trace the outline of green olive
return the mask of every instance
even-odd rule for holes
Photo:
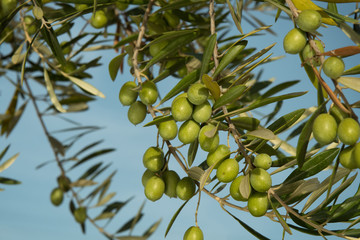
[[[356,160],[354,157],[353,152],[354,149],[353,146],[348,146],[350,147],[345,148],[340,152],[339,156],[339,160],[342,166],[348,169],[354,169],[358,167]]]
[[[188,228],[184,235],[183,240],[202,240],[204,239],[202,230],[199,227],[193,226],[189,228]]]
[[[145,152],[143,156],[143,163],[145,167],[146,168],[154,172],[161,170],[164,165],[165,161],[164,160],[164,154],[161,148],[157,147],[149,147]]]
[[[79,11],[82,11],[88,8],[89,6],[86,4],[75,4],[75,9]]]
[[[339,78],[343,73],[345,68],[345,65],[342,59],[338,57],[328,57],[324,62],[322,67],[324,74],[330,78],[335,79]]]
[[[81,224],[84,223],[87,217],[87,211],[86,207],[80,207],[76,209],[75,210],[73,214],[76,221]]]
[[[200,125],[194,121],[192,120],[187,120],[180,126],[178,136],[179,140],[184,144],[188,144],[194,142],[198,137],[200,129]]]
[[[207,101],[203,103],[198,105],[195,105],[193,110],[192,117],[196,122],[201,123],[208,121],[210,119],[212,112],[212,108],[209,102]]]
[[[179,97],[181,98],[176,98],[172,103],[171,107],[171,111],[173,118],[177,121],[185,121],[191,118],[193,110],[193,106],[188,100],[186,97]]]
[[[152,57],[156,56],[160,51],[168,45],[168,42],[166,41],[160,41],[162,42],[158,42],[150,45],[149,48],[149,52]]]
[[[56,206],[59,206],[63,201],[64,196],[63,195],[63,190],[60,189],[60,188],[56,188],[52,190],[50,197],[52,204]]]
[[[247,206],[249,211],[253,216],[258,217],[263,216],[266,212],[268,208],[268,202],[267,193],[254,192],[249,197]]]
[[[138,92],[133,89],[137,87],[137,86],[135,82],[131,81],[127,81],[129,82],[124,83],[121,88],[119,92],[119,99],[122,105],[127,106],[128,106],[135,102],[138,96]]]
[[[272,164],[272,160],[270,156],[268,154],[264,153],[257,155],[254,160],[254,163],[253,163],[255,167],[264,169],[266,170],[270,168]]]
[[[305,62],[306,63],[311,66],[320,66],[321,64],[321,60],[319,56],[317,56],[315,51],[311,46],[308,42],[302,51],[302,56]],[[322,44],[319,40],[315,40],[315,45],[316,45],[318,50],[322,53],[324,52],[324,49]]]
[[[26,31],[27,31],[29,35],[31,35],[35,34],[38,28],[38,24],[37,24],[38,22],[34,19],[35,18],[29,15],[28,15],[24,17],[24,22],[26,27]]]
[[[303,31],[297,28],[294,28],[288,32],[284,38],[283,43],[284,51],[290,54],[296,54],[303,50],[307,42],[306,35]]]
[[[151,81],[146,81],[142,83],[140,93],[139,91],[139,96],[142,102],[146,105],[151,105],[155,103],[158,97],[158,91],[155,83]]]
[[[221,182],[227,183],[233,181],[236,177],[239,171],[239,166],[238,162],[234,159],[232,157],[221,162],[218,168],[217,167],[216,175],[217,179]]]
[[[181,199],[186,201],[187,200],[188,200],[194,195],[195,191],[195,184],[194,180],[189,177],[184,177],[177,183],[176,190],[176,195]]]
[[[144,190],[146,198],[152,201],[156,201],[160,199],[164,193],[165,189],[165,183],[162,178],[161,178],[157,176],[151,176],[153,177],[149,178],[147,182]]]
[[[146,169],[142,176],[141,182],[142,180],[142,184],[145,188],[147,182],[152,176],[156,176],[154,172],[148,169]]]
[[[296,19],[296,23],[300,29],[306,32],[313,32],[315,31],[320,27],[321,23],[321,16],[319,12],[315,10],[310,9],[306,9],[301,11]]]
[[[337,133],[337,124],[335,119],[331,115],[326,113],[321,113],[323,114],[318,115],[314,121],[312,127],[313,135],[317,142],[323,145],[329,144],[335,140]]]
[[[272,184],[272,180],[270,174],[265,170],[261,168],[256,168],[252,170],[250,174],[250,184],[252,187],[252,188],[258,192],[265,192],[270,188]]]
[[[165,140],[170,140],[174,139],[177,135],[178,129],[176,122],[172,119],[166,121],[164,121],[160,123],[158,128],[160,136]]]
[[[125,11],[128,7],[129,5],[130,4],[126,3],[117,2],[115,3],[117,8],[121,11]]]
[[[93,27],[98,29],[101,28],[105,27],[108,23],[108,18],[104,11],[102,10],[98,10],[91,16],[90,23]]]
[[[230,157],[230,149],[228,146],[221,144],[220,146],[219,144],[215,151],[209,152],[206,160],[209,167],[216,163],[216,164],[213,169],[217,169],[222,161]]]
[[[240,185],[243,180],[245,176],[243,175],[241,175],[234,179],[230,186],[230,194],[232,197],[234,199],[238,201],[247,201],[248,198],[246,198],[241,194],[240,189]],[[250,192],[251,194],[251,188],[249,185]]]
[[[209,95],[209,90],[201,83],[195,83],[189,86],[187,93],[188,99],[191,103],[195,105],[199,105],[207,101],[207,99]]]
[[[60,45],[62,49],[63,54],[66,55],[70,53],[72,49],[71,50],[71,45],[68,44],[68,42],[64,41],[60,43]]]
[[[172,10],[168,10],[164,12],[164,17],[166,21],[170,27],[175,28],[180,24],[180,19],[177,15],[172,12]]]
[[[360,168],[360,142],[359,142],[353,147],[353,151],[352,156],[353,158],[356,163],[357,168]]]
[[[162,177],[163,177],[165,184],[165,194],[171,198],[175,198],[177,197],[176,192],[177,183],[179,182],[180,178],[178,174],[174,171],[172,170],[168,170],[164,172]]]
[[[360,136],[360,127],[357,121],[352,118],[346,118],[342,120],[338,126],[338,130],[337,133],[339,138],[341,142],[347,145],[354,145],[358,140]]]
[[[61,175],[57,178],[57,181],[60,189],[64,192],[68,192],[71,188],[70,183],[71,185],[71,181],[67,176]]]
[[[209,124],[204,126],[200,129],[200,130],[198,138],[200,146],[204,151],[210,152],[215,151],[219,144],[219,135],[217,131],[214,129],[217,128],[213,125]],[[209,134],[211,135],[213,136],[209,136]],[[215,133],[213,132],[216,131]]]
[[[144,121],[145,118],[147,113],[147,109],[145,105],[141,102],[139,101],[135,101],[137,102],[132,103],[129,108],[128,111],[128,117],[129,121],[135,125],[136,125]]]

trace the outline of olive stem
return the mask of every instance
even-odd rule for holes
[[[293,18],[297,18],[299,14],[298,15],[298,11],[297,9],[291,0],[285,0],[291,11]]]

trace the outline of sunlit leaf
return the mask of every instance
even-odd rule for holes
[[[16,154],[10,158],[0,165],[0,172],[4,171],[5,170],[11,166],[17,158],[19,155],[19,153]],[[1,156],[0,158],[1,160]]]
[[[272,202],[273,201],[269,201],[274,212],[280,223],[284,229],[284,230],[290,234],[292,234],[292,233],[289,226],[288,226],[286,222],[278,211],[277,209]]]
[[[250,117],[238,117],[236,118],[232,118],[231,121],[237,128],[243,129],[247,130],[252,131],[258,128],[260,122],[258,119]]]
[[[160,116],[156,117],[151,121],[145,124],[144,127],[146,127],[156,125],[161,123],[162,122],[163,122],[173,119],[173,117],[169,115],[165,116]]]
[[[109,202],[116,194],[116,192],[112,192],[100,199],[99,200],[97,204],[96,203],[95,207],[101,206]]]
[[[337,79],[337,81],[345,86],[358,92],[360,92],[360,78],[354,77],[341,77]]]
[[[214,48],[216,44],[217,40],[217,34],[215,33],[211,35],[208,40],[204,51],[203,56],[201,63],[200,73],[200,77],[202,77],[203,74],[207,73],[209,69],[209,65],[211,58],[213,54]]]
[[[271,130],[263,128],[260,128],[246,133],[246,135],[251,136],[262,139],[269,140],[275,139],[276,137],[275,135]]]
[[[84,81],[72,76],[67,76],[72,82],[84,90],[94,95],[98,96],[102,98],[105,98],[105,96],[102,92],[97,89],[92,85]]]
[[[71,183],[71,186],[74,187],[83,187],[96,185],[97,183],[93,181],[85,179],[80,179],[76,181]]]

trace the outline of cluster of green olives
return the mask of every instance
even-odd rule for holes
[[[317,67],[321,65],[321,61],[320,56],[316,54],[312,46],[308,43],[306,33],[313,33],[320,27],[321,23],[321,16],[319,12],[315,10],[308,9],[301,11],[296,19],[296,23],[298,27],[291,30],[287,33],[283,41],[283,46],[286,53],[293,54],[301,54],[302,58],[303,58],[305,63],[311,66]],[[335,79],[339,77],[343,74],[345,67],[343,60],[339,57],[331,56],[324,61],[322,65],[322,69],[325,75],[331,78]],[[316,46],[320,53],[324,53],[324,48],[322,43],[318,40],[314,40]]]
[[[263,153],[257,155],[254,159],[253,166],[254,164],[255,168],[251,170],[249,177],[249,184],[250,182],[249,190],[250,194],[249,197],[243,196],[240,190],[242,182],[247,177],[243,175],[239,176],[233,180],[230,186],[230,194],[234,200],[241,201],[247,201],[247,206],[249,211],[253,216],[258,217],[263,216],[267,212],[268,206],[268,201],[267,192],[272,185],[272,180],[270,174],[266,171],[271,167],[272,163],[271,157],[267,154]]]
[[[314,120],[312,129],[315,140],[322,145],[327,145],[334,141],[338,138],[344,145],[349,145],[340,152],[339,158],[340,162],[344,167],[349,169],[360,168],[360,142],[358,142],[360,135],[360,128],[359,124],[355,119],[348,117],[336,118],[331,114],[326,113],[322,113]]]

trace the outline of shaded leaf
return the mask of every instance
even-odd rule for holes
[[[111,60],[109,64],[109,73],[112,80],[113,81],[115,81],[117,75],[119,71],[120,67],[123,62],[124,58],[126,54],[127,53],[122,53]]]
[[[201,76],[209,71],[209,65],[211,58],[213,54],[214,48],[216,44],[217,40],[217,34],[215,33],[211,35],[208,40],[203,54],[202,62],[200,70],[200,77],[203,77]]]
[[[185,201],[175,213],[170,221],[168,225],[165,233],[165,237],[166,237],[171,228],[177,217],[183,208],[188,202],[190,200],[186,200],[188,201]]]
[[[259,124],[260,124],[260,120],[256,119],[257,118],[247,117],[239,117],[235,118],[232,118],[231,121],[237,128],[243,129],[247,130],[252,131],[258,128]]]
[[[209,90],[211,94],[214,98],[216,100],[218,100],[220,96],[221,92],[220,93],[220,88],[217,82],[212,79],[211,77],[206,74],[202,75],[202,81]]]
[[[0,162],[8,150],[10,146],[9,144],[0,154]]]
[[[54,149],[56,153],[61,155],[64,156],[65,154],[65,149],[62,143],[54,137],[53,136],[49,136],[49,140],[53,149]]]
[[[99,156],[104,155],[102,154],[106,154],[114,151],[116,149],[111,148],[107,148],[109,149],[104,149],[97,151],[94,152],[86,156],[72,166],[71,169],[72,169],[87,161]]]
[[[47,43],[51,49],[54,55],[60,64],[64,66],[66,65],[66,61],[61,47],[55,34],[53,29],[48,25],[49,26],[42,27],[41,30],[42,35]]]
[[[150,226],[143,234],[143,236],[147,238],[151,236],[157,229],[159,226],[161,222],[161,219],[159,220]]]
[[[246,133],[247,136],[252,136],[258,138],[267,140],[271,140],[276,139],[276,137],[274,133],[271,130],[263,128],[259,128],[259,129],[254,130]]]
[[[85,179],[80,179],[76,181],[71,183],[70,185],[73,187],[83,187],[96,185],[97,183],[93,181]]]
[[[247,88],[246,86],[242,85],[238,85],[231,88],[220,97],[220,98],[216,100],[213,106],[213,109],[217,109],[217,108],[225,105],[231,103],[241,97]]]
[[[11,185],[20,184],[21,182],[17,180],[12,179],[3,177],[0,177],[0,184],[4,184]]]
[[[358,92],[360,92],[360,78],[354,77],[341,77],[337,79],[337,81],[345,86],[354,90]]]
[[[196,137],[195,141],[192,142],[189,147],[188,152],[188,163],[189,167],[191,167],[195,159],[198,148],[199,142],[198,144],[198,140]]]

